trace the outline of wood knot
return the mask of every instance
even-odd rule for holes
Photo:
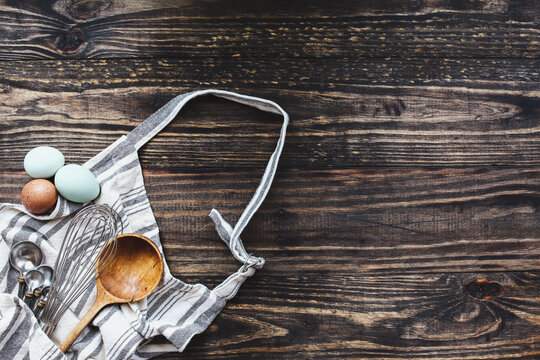
[[[109,0],[102,0],[98,1],[92,0],[71,0],[70,4],[65,5],[66,9],[73,18],[80,19],[89,19],[98,17],[105,10],[111,7],[113,1]]]
[[[378,107],[374,109],[373,116],[375,117],[386,116],[397,117],[401,116],[406,109],[407,108],[405,104],[402,100],[398,99],[393,99],[389,100],[385,100],[382,104],[382,107]]]
[[[56,43],[58,49],[64,53],[71,54],[78,52],[85,47],[87,38],[84,32],[79,29],[70,29],[59,36]]]
[[[503,286],[496,282],[489,281],[484,279],[478,279],[471,282],[465,286],[466,293],[471,297],[478,300],[485,300],[501,296],[503,292]]]

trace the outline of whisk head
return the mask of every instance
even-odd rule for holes
[[[95,285],[97,280],[103,271],[111,262],[117,252],[117,236],[123,232],[122,222],[118,214],[109,205],[90,205],[79,211],[70,222],[56,261],[55,270],[48,296],[47,302],[40,316],[40,320],[44,331],[49,335],[67,309],[91,286]]]

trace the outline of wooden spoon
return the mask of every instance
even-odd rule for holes
[[[109,265],[101,274],[97,281],[97,295],[94,303],[60,347],[61,351],[65,352],[100,310],[105,306],[111,304],[135,302],[142,299],[151,293],[160,281],[163,271],[163,263],[162,256],[156,245],[150,239],[138,234],[124,234],[117,237],[117,253]]]

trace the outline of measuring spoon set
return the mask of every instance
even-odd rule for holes
[[[50,287],[54,272],[52,267],[42,264],[43,258],[43,254],[40,248],[34,243],[30,241],[22,241],[12,246],[9,259],[11,266],[19,272],[19,276],[18,280],[19,284],[18,296],[36,313],[39,309],[37,301],[42,295],[46,295]],[[41,302],[44,306],[44,300],[39,301]]]

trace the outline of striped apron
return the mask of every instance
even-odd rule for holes
[[[214,289],[210,289],[201,284],[187,284],[172,276],[166,264],[161,282],[151,295],[136,303],[109,306],[103,309],[83,332],[65,355],[54,345],[61,343],[90,307],[95,299],[95,287],[75,301],[59,322],[50,340],[42,331],[31,311],[17,298],[18,274],[9,264],[10,246],[21,241],[33,241],[41,247],[47,264],[53,266],[69,222],[73,214],[83,206],[59,197],[55,208],[49,215],[35,216],[19,204],[0,203],[0,301],[0,359],[148,359],[166,352],[183,351],[193,336],[204,331],[223,308],[228,300],[235,296],[242,283],[264,265],[264,258],[248,255],[240,238],[242,232],[265,198],[273,180],[284,143],[289,117],[281,107],[272,101],[219,90],[202,90],[179,95],[154,113],[131,132],[122,137],[83,165],[97,177],[101,187],[101,195],[93,202],[111,206],[122,218],[125,232],[142,234],[151,239],[162,250],[158,228],[145,190],[138,150],[172,121],[187,102],[198,96],[210,94],[283,116],[283,123],[277,145],[269,160],[259,186],[235,225],[230,225],[215,208],[209,213],[219,236],[229,247],[234,257],[243,265]]]

